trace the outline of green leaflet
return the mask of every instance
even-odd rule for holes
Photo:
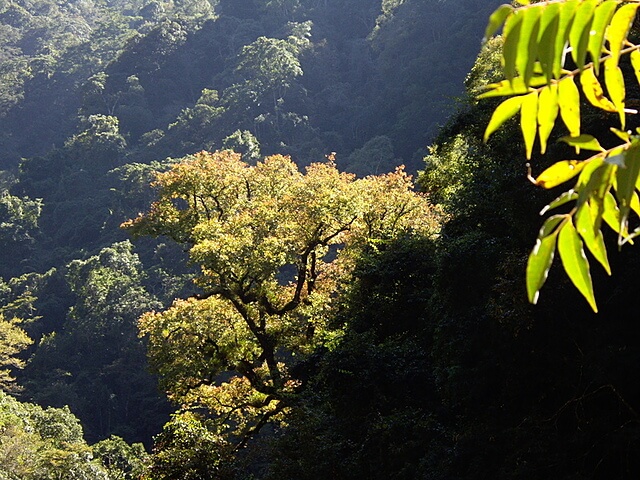
[[[560,5],[560,11],[558,29],[554,47],[555,55],[553,69],[553,74],[556,79],[560,79],[562,72],[562,63],[564,55],[564,51],[569,35],[574,18],[574,15],[579,5],[579,0],[568,0],[568,1]]]
[[[543,9],[541,4],[538,4],[523,10],[523,17],[516,57],[516,66],[518,71],[523,78],[525,85],[528,85],[533,72],[535,62],[537,57],[538,37],[540,18]]]
[[[640,143],[634,142],[630,148],[628,148],[624,157],[624,167],[618,167],[616,173],[616,195],[618,199],[620,214],[620,230],[624,232],[627,231],[628,215],[630,210],[633,197],[640,172]],[[619,236],[619,244],[621,239]]]
[[[539,93],[537,119],[539,136],[541,147],[541,152],[543,155],[546,151],[548,139],[552,131],[559,112],[558,97],[558,88],[557,84],[552,84],[542,88]]]
[[[560,16],[560,4],[553,3],[546,6],[541,16],[537,42],[538,44],[538,50],[537,55],[540,61],[543,72],[548,83],[554,77],[553,73],[555,56],[561,53],[557,51],[555,41],[558,31]]]
[[[594,228],[599,229],[604,214],[607,207],[605,203],[606,196],[610,193],[615,167],[609,163],[601,161],[592,163],[599,166],[594,170],[585,168],[579,178],[576,190],[579,194],[576,204],[579,209],[587,202],[592,210],[592,214],[594,223]],[[587,175],[588,171],[592,174]]]
[[[559,231],[557,246],[559,252],[563,267],[569,278],[575,286],[585,298],[595,313],[597,313],[597,309],[590,272],[589,264],[583,249],[583,244],[570,218]]]
[[[586,134],[582,134],[577,137],[563,136],[558,140],[566,143],[571,146],[575,147],[578,149],[582,149],[601,152],[605,149],[601,146],[596,138],[590,135]]]
[[[536,178],[535,183],[536,185],[546,189],[550,189],[563,183],[578,175],[589,162],[574,160],[566,160],[557,162],[546,169]]]
[[[573,76],[567,76],[558,82],[558,87],[560,114],[571,136],[577,138],[580,134],[580,125],[581,121],[580,114],[580,97],[578,89],[574,82]]]
[[[518,52],[518,45],[520,41],[520,37],[524,15],[523,10],[517,10],[508,16],[503,29],[504,44],[503,45],[503,68],[506,79],[510,81],[516,76],[516,63]]]
[[[616,147],[608,152],[605,158],[606,162],[620,167],[624,167],[624,157],[626,153],[627,145],[623,145]]]
[[[625,142],[629,142],[630,138],[630,134],[627,132],[611,127],[610,130],[611,131],[622,140]]]
[[[533,92],[523,97],[521,108],[521,114],[520,123],[526,150],[526,157],[529,161],[532,153],[537,131],[538,92],[534,90]]]
[[[558,232],[556,228],[567,217],[563,215],[556,215],[547,219],[540,230],[536,243],[529,256],[526,271],[526,282],[528,297],[529,301],[533,304],[537,303],[539,292],[546,280],[553,260]]]
[[[483,43],[487,41],[490,37],[494,35],[507,18],[514,10],[511,5],[503,4],[494,11],[489,18],[488,24],[486,28],[485,33],[483,40]]]
[[[491,134],[495,132],[502,124],[517,114],[520,110],[524,97],[525,96],[516,96],[508,99],[502,102],[493,113],[484,134],[484,142],[487,142]]]
[[[578,198],[578,194],[572,189],[563,193],[547,205],[541,210],[540,215],[544,215],[548,211],[558,207],[575,200]]]
[[[603,267],[608,274],[611,275],[611,269],[609,263],[605,244],[602,232],[600,228],[596,228],[597,219],[592,216],[592,211],[587,204],[579,208],[575,215],[576,228],[588,249],[594,257]]]
[[[620,54],[623,46],[633,22],[638,7],[638,3],[628,3],[619,8],[614,15],[606,32],[605,37],[609,44],[609,49],[611,53],[611,59],[613,64],[617,66],[619,62]]]
[[[608,192],[604,197],[602,217],[606,224],[619,235],[622,235],[623,230],[621,230],[620,213],[618,206],[614,197],[612,193]]]
[[[615,106],[620,118],[621,128],[623,131],[625,127],[625,98],[626,94],[624,80],[622,72],[617,63],[613,63],[613,59],[611,58],[605,61],[605,83],[612,102]]]
[[[584,95],[592,105],[608,112],[617,112],[617,108],[609,99],[604,96],[604,92],[600,83],[595,75],[593,66],[590,66],[582,71],[580,75],[580,81]]]
[[[619,2],[616,0],[606,0],[596,8],[591,29],[591,35],[589,36],[588,47],[587,49],[591,57],[594,64],[596,75],[599,73],[600,59],[602,51],[606,29],[612,18]]]
[[[522,77],[516,77],[511,80],[504,80],[500,82],[491,84],[486,87],[488,91],[478,96],[478,99],[501,96],[506,96],[526,94],[532,90],[530,87],[534,87],[541,86],[546,84],[546,78],[541,76],[537,76],[530,79],[529,85],[525,85],[524,78]]]
[[[584,0],[577,9],[569,35],[569,43],[572,49],[571,51],[572,57],[578,68],[581,69],[584,67],[593,19],[598,0]]]

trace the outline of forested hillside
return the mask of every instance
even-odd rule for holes
[[[528,305],[524,283],[526,261],[539,227],[539,210],[554,197],[528,182],[517,122],[511,121],[485,144],[481,139],[497,100],[475,100],[484,85],[498,80],[500,38],[481,44],[488,17],[501,2],[482,0],[248,0],[98,1],[0,0],[0,389],[0,478],[163,479],[520,479],[637,478],[638,471],[640,392],[637,385],[640,331],[635,324],[633,274],[640,258],[633,248],[610,254],[616,277],[606,282],[593,271],[602,313],[594,316],[554,266],[538,306]],[[536,171],[567,155],[567,147],[551,142],[566,133],[554,128],[546,156],[531,159]],[[602,117],[588,112],[583,123],[598,130]]]

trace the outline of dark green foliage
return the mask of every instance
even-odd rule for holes
[[[68,314],[63,331],[43,336],[25,372],[26,394],[40,403],[57,406],[70,405],[88,426],[87,439],[97,440],[114,433],[131,441],[146,440],[157,431],[166,414],[167,407],[156,392],[155,379],[145,371],[146,359],[144,344],[137,337],[136,320],[144,312],[159,308],[162,304],[144,288],[142,266],[130,243],[124,242],[102,250],[99,255],[85,261],[75,260],[67,266],[66,279],[76,299]]]
[[[144,209],[154,195],[148,184],[153,170],[167,168],[165,158],[228,147],[240,151],[248,162],[270,153],[291,154],[300,165],[320,160],[334,150],[339,163],[360,175],[385,172],[404,162],[412,172],[462,87],[462,80],[477,51],[486,14],[497,1],[264,0],[68,2],[58,5],[45,0],[0,2],[0,164],[16,181],[4,181],[1,273],[5,278],[57,268],[44,277],[33,275],[3,283],[2,294],[15,300],[22,290],[39,298],[15,306],[15,311],[36,308],[24,327],[37,342],[21,380],[27,386],[24,396],[52,406],[71,405],[92,442],[113,434],[150,443],[167,410],[145,368],[144,346],[136,335],[136,320],[143,311],[157,309],[194,289],[186,284],[183,252],[160,242],[138,242],[139,261],[117,225]],[[231,478],[270,475],[274,478],[449,478],[449,463],[466,475],[462,462],[487,452],[478,446],[492,422],[486,417],[469,427],[455,416],[472,411],[475,392],[484,392],[483,406],[491,405],[483,375],[499,386],[486,346],[512,341],[511,333],[531,326],[530,310],[515,301],[521,254],[532,236],[536,206],[519,164],[508,170],[490,149],[472,139],[482,119],[476,108],[450,125],[431,154],[424,184],[452,216],[436,253],[432,243],[416,238],[376,246],[362,260],[355,283],[345,288],[343,315],[335,320],[346,332],[331,352],[320,352],[301,368],[310,385],[306,398],[293,408],[290,427],[285,432],[266,432],[254,450],[235,455],[225,442],[207,430],[207,421],[190,412],[175,417],[160,435],[151,470],[153,478]],[[132,478],[139,473],[138,453],[113,437],[94,449],[113,478]],[[496,319],[517,312],[503,337],[496,336]],[[264,452],[273,434],[283,449],[270,456]],[[516,148],[504,142],[499,158],[515,155]],[[455,439],[469,441],[467,450]]]
[[[527,303],[524,282],[526,259],[540,222],[537,211],[553,197],[554,192],[539,192],[527,182],[525,166],[513,160],[522,157],[522,147],[512,141],[518,128],[516,124],[485,146],[478,141],[492,107],[480,104],[460,113],[432,148],[421,181],[452,216],[443,229],[438,254],[433,320],[436,324],[432,352],[435,382],[452,419],[446,426],[450,455],[439,460],[435,470],[447,478],[473,479],[484,478],[634,478],[640,468],[632,452],[640,440],[635,406],[640,398],[636,384],[639,331],[631,316],[622,314],[629,308],[626,301],[637,295],[631,276],[639,259],[631,253],[616,256],[614,263],[625,263],[618,285],[610,290],[600,284],[600,272],[595,280],[606,300],[597,318],[585,307],[567,281],[552,268],[547,295],[536,308]],[[470,90],[474,92],[478,79],[490,77],[493,56],[489,50],[480,60],[469,78]],[[554,145],[545,162],[563,159],[565,146]],[[534,157],[531,168],[542,170],[541,160]]]
[[[345,333],[335,348],[311,360],[306,367],[312,379],[304,400],[293,413],[289,428],[285,429],[273,447],[277,452],[269,478],[292,479],[351,478],[374,479],[404,479],[427,478],[430,471],[430,460],[442,447],[442,410],[434,377],[430,349],[435,326],[428,317],[432,291],[431,283],[434,270],[433,241],[418,237],[408,236],[396,241],[374,245],[360,260],[355,275],[356,279],[343,299],[345,307],[338,321],[345,322]]]
[[[33,200],[27,197],[18,197],[10,194],[7,190],[2,189],[0,193],[0,264],[2,264],[2,275],[9,278],[31,270],[34,265],[29,265],[31,256],[34,250],[34,245],[40,234],[38,222],[42,209],[42,203],[40,199]]]

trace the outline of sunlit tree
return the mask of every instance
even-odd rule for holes
[[[411,179],[401,168],[389,174],[356,180],[354,175],[339,172],[331,160],[310,165],[303,174],[287,156],[271,156],[253,166],[240,161],[240,154],[224,151],[215,153],[203,152],[184,158],[169,171],[157,174],[158,199],[147,213],[123,225],[134,234],[166,235],[189,247],[191,261],[201,267],[197,283],[203,294],[184,300],[176,300],[167,311],[146,313],[140,321],[141,334],[149,336],[149,356],[172,400],[185,408],[204,407],[215,420],[216,430],[238,449],[267,423],[283,419],[296,394],[304,387],[304,378],[297,373],[308,354],[321,347],[330,347],[342,330],[331,322],[340,285],[348,280],[358,253],[364,248],[375,248],[376,242],[413,232],[436,235],[440,218],[424,196],[413,191]]]

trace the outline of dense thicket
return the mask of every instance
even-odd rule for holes
[[[429,140],[453,107],[453,98],[460,93],[463,74],[471,66],[490,4],[468,0],[462,9],[452,2],[304,1],[69,2],[61,5],[42,0],[34,2],[3,2],[0,6],[0,43],[2,59],[0,101],[1,183],[0,276],[6,280],[6,303],[29,291],[37,297],[23,327],[36,343],[28,350],[28,367],[20,374],[24,398],[59,407],[68,404],[82,419],[88,439],[97,440],[111,433],[149,444],[151,435],[159,430],[167,410],[145,370],[143,341],[136,338],[135,320],[144,309],[158,308],[192,289],[180,249],[163,242],[139,241],[134,252],[118,224],[145,208],[153,195],[148,187],[152,170],[164,169],[174,158],[204,149],[233,148],[249,163],[269,153],[291,154],[300,166],[323,159],[334,150],[339,167],[361,174],[386,172],[403,163],[415,173]],[[145,410],[155,411],[144,424],[134,421]],[[452,64],[445,59],[453,47],[460,61]],[[451,42],[452,23],[461,34]]]
[[[559,273],[552,269],[545,295],[535,309],[525,302],[524,265],[539,224],[537,212],[550,199],[529,184],[514,124],[484,145],[480,139],[494,103],[472,101],[482,83],[492,80],[497,61],[495,44],[486,49],[467,77],[467,98],[458,101],[463,79],[478,51],[487,14],[500,2],[415,0],[253,0],[50,3],[0,0],[0,277],[0,312],[6,324],[23,329],[35,342],[21,355],[27,367],[17,374],[22,404],[7,396],[0,399],[2,456],[15,444],[31,459],[37,446],[46,458],[74,460],[78,472],[90,469],[94,478],[134,478],[144,454],[118,438],[155,447],[149,478],[318,479],[636,478],[638,471],[638,329],[633,320],[634,274],[640,258],[631,248],[610,258],[617,281],[597,284],[602,312],[592,316]],[[411,234],[372,241],[354,257],[353,279],[332,296],[331,339],[290,362],[305,388],[287,401],[287,420],[259,431],[243,449],[233,450],[201,408],[174,414],[147,370],[145,339],[138,338],[137,320],[143,312],[165,309],[173,300],[197,293],[183,247],[164,238],[128,240],[119,223],[147,210],[156,193],[148,186],[154,171],[169,171],[177,157],[225,148],[235,149],[250,166],[269,154],[289,154],[300,167],[334,157],[338,166],[360,175],[388,172],[402,162],[412,174],[420,170],[420,185],[448,216],[437,238]],[[566,153],[554,144],[546,158],[531,161],[535,172]],[[88,448],[73,413],[77,415],[89,443],[118,435]],[[64,425],[50,435],[41,426]],[[3,466],[0,475],[22,475]],[[598,116],[589,114],[585,121],[598,125]],[[42,460],[38,469],[55,468]]]

